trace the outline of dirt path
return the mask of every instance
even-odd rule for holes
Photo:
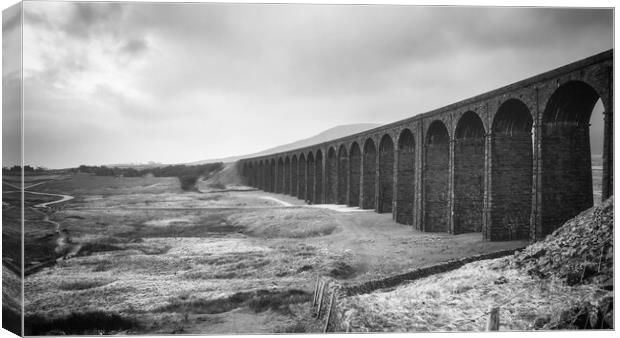
[[[59,203],[68,201],[74,199],[74,197],[69,195],[55,194],[37,192],[29,191],[24,191],[24,193],[25,193],[48,196],[53,196],[60,197],[60,199],[55,201],[47,202],[34,205],[34,207],[41,208],[45,208],[51,205]],[[2,193],[18,193],[21,191],[6,191]]]
[[[283,206],[288,207],[293,206],[292,204],[281,200],[274,197],[269,196],[260,197],[262,198],[262,199],[274,201],[282,205]]]
[[[67,251],[67,253],[55,260],[57,261],[74,257],[78,253],[82,246],[81,244],[73,244],[67,232],[61,229],[61,224],[57,222],[50,219],[48,214],[35,207],[29,208],[43,217],[42,221],[54,226],[55,232],[57,236],[56,242],[57,244],[55,251],[59,253]],[[70,249],[64,249],[68,247]]]
[[[53,196],[60,197],[61,199],[54,201],[42,203],[36,205],[33,207],[41,208],[45,208],[51,205],[63,202],[74,199],[74,197],[69,195],[56,194],[44,193],[38,192],[26,191],[24,192],[38,195]]]

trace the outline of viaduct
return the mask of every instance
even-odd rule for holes
[[[604,105],[603,200],[613,194],[613,49],[576,62],[429,112],[363,132],[307,147],[258,157],[241,159],[237,164],[247,184],[269,192],[290,194],[315,204],[334,203],[374,210],[379,213],[391,213],[394,220],[422,231],[452,233],[481,232],[485,240],[495,241],[524,239],[537,240],[545,237],[569,219],[593,205],[592,173],[589,132],[589,121],[595,104],[600,99]]]

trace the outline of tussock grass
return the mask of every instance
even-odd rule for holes
[[[290,310],[287,305],[308,302],[312,295],[302,290],[292,289],[282,292],[266,293],[267,294],[258,295],[248,302],[248,307],[255,312],[263,312],[270,309],[274,311],[282,312],[286,313],[291,311]]]
[[[238,292],[230,296],[222,298],[212,299],[195,298],[187,295],[182,295],[169,299],[168,304],[159,307],[153,310],[153,312],[170,312],[200,314],[215,314],[227,312],[239,307],[246,306],[257,313],[269,310],[285,313],[291,312],[287,305],[302,303],[309,301],[312,295],[302,290],[292,289],[286,290],[260,290],[245,292]]]
[[[378,292],[345,298],[341,305],[345,312],[343,320],[344,325],[349,325],[352,331],[363,332],[389,331],[394,332],[423,331],[484,331],[489,306],[500,306],[500,330],[531,330],[535,318],[555,313],[561,308],[571,304],[579,304],[599,298],[602,293],[609,292],[590,286],[567,286],[559,279],[543,280],[535,279],[512,269],[493,269],[488,260],[468,264],[457,270],[424,278],[390,291]]]
[[[350,278],[356,274],[356,269],[352,266],[345,262],[341,261],[337,261],[335,262],[334,262],[331,268],[328,273],[329,276],[339,279],[346,279]]]
[[[181,278],[188,280],[215,279],[224,279],[243,278],[257,274],[262,268],[272,263],[271,260],[264,258],[262,254],[259,253],[255,254],[246,254],[226,255],[219,257],[215,257],[210,260],[204,261],[208,266],[199,270],[188,271],[182,274]]]
[[[235,214],[228,217],[228,222],[234,226],[245,226],[244,233],[250,236],[266,238],[303,238],[323,236],[329,235],[337,229],[337,224],[333,223],[333,219],[329,214],[330,211],[326,210],[284,209],[278,210],[265,210]]]
[[[103,279],[104,280],[98,279],[100,280],[82,280],[64,281],[57,287],[61,290],[69,291],[72,290],[83,290],[90,289],[106,285],[114,281],[113,280]]]
[[[99,311],[91,311],[80,313],[71,313],[65,317],[55,318],[49,318],[45,316],[37,315],[26,316],[24,323],[26,335],[63,335],[67,334],[71,335],[86,334],[92,335],[97,334],[111,334],[123,331],[139,328],[139,324],[133,319],[123,317],[118,314]]]

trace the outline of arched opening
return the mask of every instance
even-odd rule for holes
[[[275,185],[275,192],[279,193],[283,193],[284,175],[284,163],[282,159],[283,158],[279,158],[277,162],[276,176]]]
[[[425,196],[424,223],[424,227],[425,231],[436,232],[449,232],[448,182],[449,178],[449,136],[447,128],[443,122],[436,120],[430,126],[427,132],[426,141],[426,149],[424,177],[425,187],[424,192]]]
[[[392,207],[394,187],[394,144],[391,137],[387,134],[382,137],[379,146],[379,173],[378,210],[379,213],[388,213],[392,212]]]
[[[348,157],[346,147],[343,145],[341,145],[338,152],[338,175],[337,204],[347,204],[347,195],[348,173],[349,170],[348,165]]]
[[[306,170],[307,174],[306,181],[306,200],[312,203],[314,202],[315,198],[314,199],[315,193],[315,162],[313,153],[309,151],[307,159],[307,165]]]
[[[259,167],[257,162],[253,162],[253,168],[254,168],[252,172],[252,182],[253,182],[252,186],[256,188],[258,188]]]
[[[297,156],[293,154],[291,162],[291,187],[290,194],[293,196],[298,196],[298,177],[299,173],[298,168],[298,163]]]
[[[245,174],[246,180],[246,184],[251,187],[253,186],[253,172],[254,172],[252,163],[251,162],[246,164],[246,169]]]
[[[247,164],[244,162],[237,162],[236,167],[237,165],[237,168],[241,167],[241,171],[240,169],[241,174],[241,178],[247,182],[247,178],[248,172]]]
[[[265,191],[269,192],[273,192],[274,188],[273,184],[275,180],[275,160],[271,159],[273,160],[267,160],[266,163],[266,187]]]
[[[364,145],[363,162],[363,168],[362,205],[362,209],[373,209],[375,208],[376,170],[376,148],[373,140],[369,138],[366,141]]]
[[[259,189],[264,190],[265,190],[265,169],[264,162],[261,160],[259,163],[258,167],[258,171],[257,176],[258,174],[258,179],[257,184]]]
[[[361,152],[359,146],[357,142],[353,142],[351,146],[350,152],[349,173],[350,178],[349,183],[349,206],[359,206],[360,189],[361,171]]]
[[[483,219],[484,188],[485,132],[483,122],[475,112],[467,111],[458,121],[455,134],[454,157],[454,212],[453,217],[454,233],[481,232]]]
[[[484,237],[491,240],[506,240],[527,239],[529,235],[532,200],[532,125],[533,121],[530,111],[524,103],[516,99],[509,99],[500,106],[493,120],[491,154],[491,212],[490,227]]]
[[[277,172],[277,163],[275,159],[271,159],[270,172],[270,184],[269,191],[272,192],[276,192]]]
[[[415,140],[412,132],[408,129],[404,129],[400,134],[398,141],[398,179],[396,205],[396,222],[409,225],[413,224],[414,214],[415,184]]]
[[[307,200],[306,194],[307,188],[307,166],[305,156],[302,152],[299,157],[298,170],[298,192],[297,194],[298,198],[302,199],[303,200]]]
[[[337,200],[337,190],[338,186],[337,182],[338,178],[338,168],[336,152],[334,148],[330,147],[328,151],[327,157],[326,168],[326,203],[331,204],[335,204]]]
[[[291,177],[291,169],[290,158],[287,156],[284,161],[284,178],[283,189],[283,193],[288,194],[290,194],[291,190],[290,191]]]
[[[593,191],[592,162],[589,125],[593,111],[600,97],[592,87],[582,81],[570,81],[557,88],[550,98],[545,108],[541,132],[542,162],[542,171],[541,230],[540,237],[551,233],[566,221],[593,205]]]
[[[318,204],[322,204],[324,200],[323,191],[324,187],[323,174],[323,155],[321,150],[317,150],[316,157],[315,182],[316,180],[315,188],[314,203]]]

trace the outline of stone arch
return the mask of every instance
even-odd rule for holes
[[[295,153],[291,158],[291,188],[290,193],[293,197],[298,195],[298,174],[299,176],[298,161],[297,156]]]
[[[238,162],[236,163],[237,171],[239,167],[241,167],[241,171],[240,169],[242,179],[246,180],[247,182],[248,170],[247,163],[243,162]]]
[[[337,203],[338,179],[338,159],[336,153],[335,147],[329,147],[327,154],[326,165],[326,183],[325,187],[326,191],[326,204],[333,204]]]
[[[556,229],[566,221],[593,205],[592,172],[591,161],[589,124],[592,111],[600,96],[589,84],[581,81],[568,81],[557,88],[552,94],[545,107],[541,129],[542,170],[541,233],[543,237]]]
[[[344,145],[340,145],[338,153],[338,173],[337,196],[337,204],[347,204],[347,183],[348,185],[349,160],[346,147]]]
[[[283,193],[288,194],[292,193],[291,192],[291,168],[290,157],[288,156],[287,155],[284,161],[284,178],[283,189]]]
[[[315,160],[312,151],[309,151],[307,159],[307,166],[306,173],[307,171],[306,186],[306,200],[313,203],[315,199]]]
[[[454,155],[454,210],[453,217],[454,233],[475,232],[481,232],[483,220],[484,190],[485,144],[485,131],[483,123],[479,116],[474,111],[468,111],[461,116],[457,123],[455,134]]]
[[[257,185],[259,189],[264,190],[265,190],[265,169],[264,162],[261,160],[258,165],[258,178]]]
[[[258,188],[259,182],[259,166],[257,161],[254,161],[253,164],[253,175],[252,173],[253,179],[253,187]]]
[[[489,227],[484,237],[490,240],[506,240],[527,239],[529,235],[532,203],[532,160],[533,156],[532,147],[532,131],[533,118],[527,106],[520,100],[511,98],[501,104],[493,120],[492,127],[491,150],[491,182],[490,197],[491,201]]]
[[[449,164],[450,142],[448,130],[445,124],[441,120],[436,120],[430,124],[427,131],[425,140],[426,146],[424,178],[425,185],[424,194],[425,209],[424,216],[424,230],[434,232],[445,232],[449,231],[449,194],[448,190],[449,174]]]
[[[353,142],[350,149],[349,174],[350,179],[349,182],[349,206],[359,206],[360,189],[361,171],[361,153],[360,148],[357,142]]]
[[[278,193],[283,193],[283,186],[285,177],[284,172],[284,162],[282,158],[280,156],[277,161],[276,177],[275,184],[275,192]]]
[[[245,172],[246,184],[251,187],[253,186],[253,167],[252,162],[249,162],[245,164],[246,170],[245,168]]]
[[[301,153],[299,156],[298,171],[298,186],[297,197],[303,200],[307,200],[307,165],[306,161],[305,154]]]
[[[378,213],[388,213],[392,212],[392,207],[394,188],[394,143],[391,136],[389,134],[385,134],[381,139],[379,145],[379,179],[378,202]]]
[[[363,156],[363,169],[362,204],[362,209],[374,209],[376,201],[375,199],[376,181],[376,147],[372,138],[368,138],[364,143]]]
[[[275,192],[276,173],[276,163],[275,159],[272,158],[269,165],[268,182],[268,189],[267,191],[271,192]]]
[[[316,160],[315,177],[315,183],[316,181],[315,188],[314,203],[319,204],[324,203],[324,191],[323,168],[323,152],[319,149],[316,153],[315,162]]]
[[[401,132],[398,138],[398,178],[396,204],[396,221],[400,223],[409,225],[413,224],[414,214],[415,184],[415,140],[413,134],[409,129],[405,128]]]

